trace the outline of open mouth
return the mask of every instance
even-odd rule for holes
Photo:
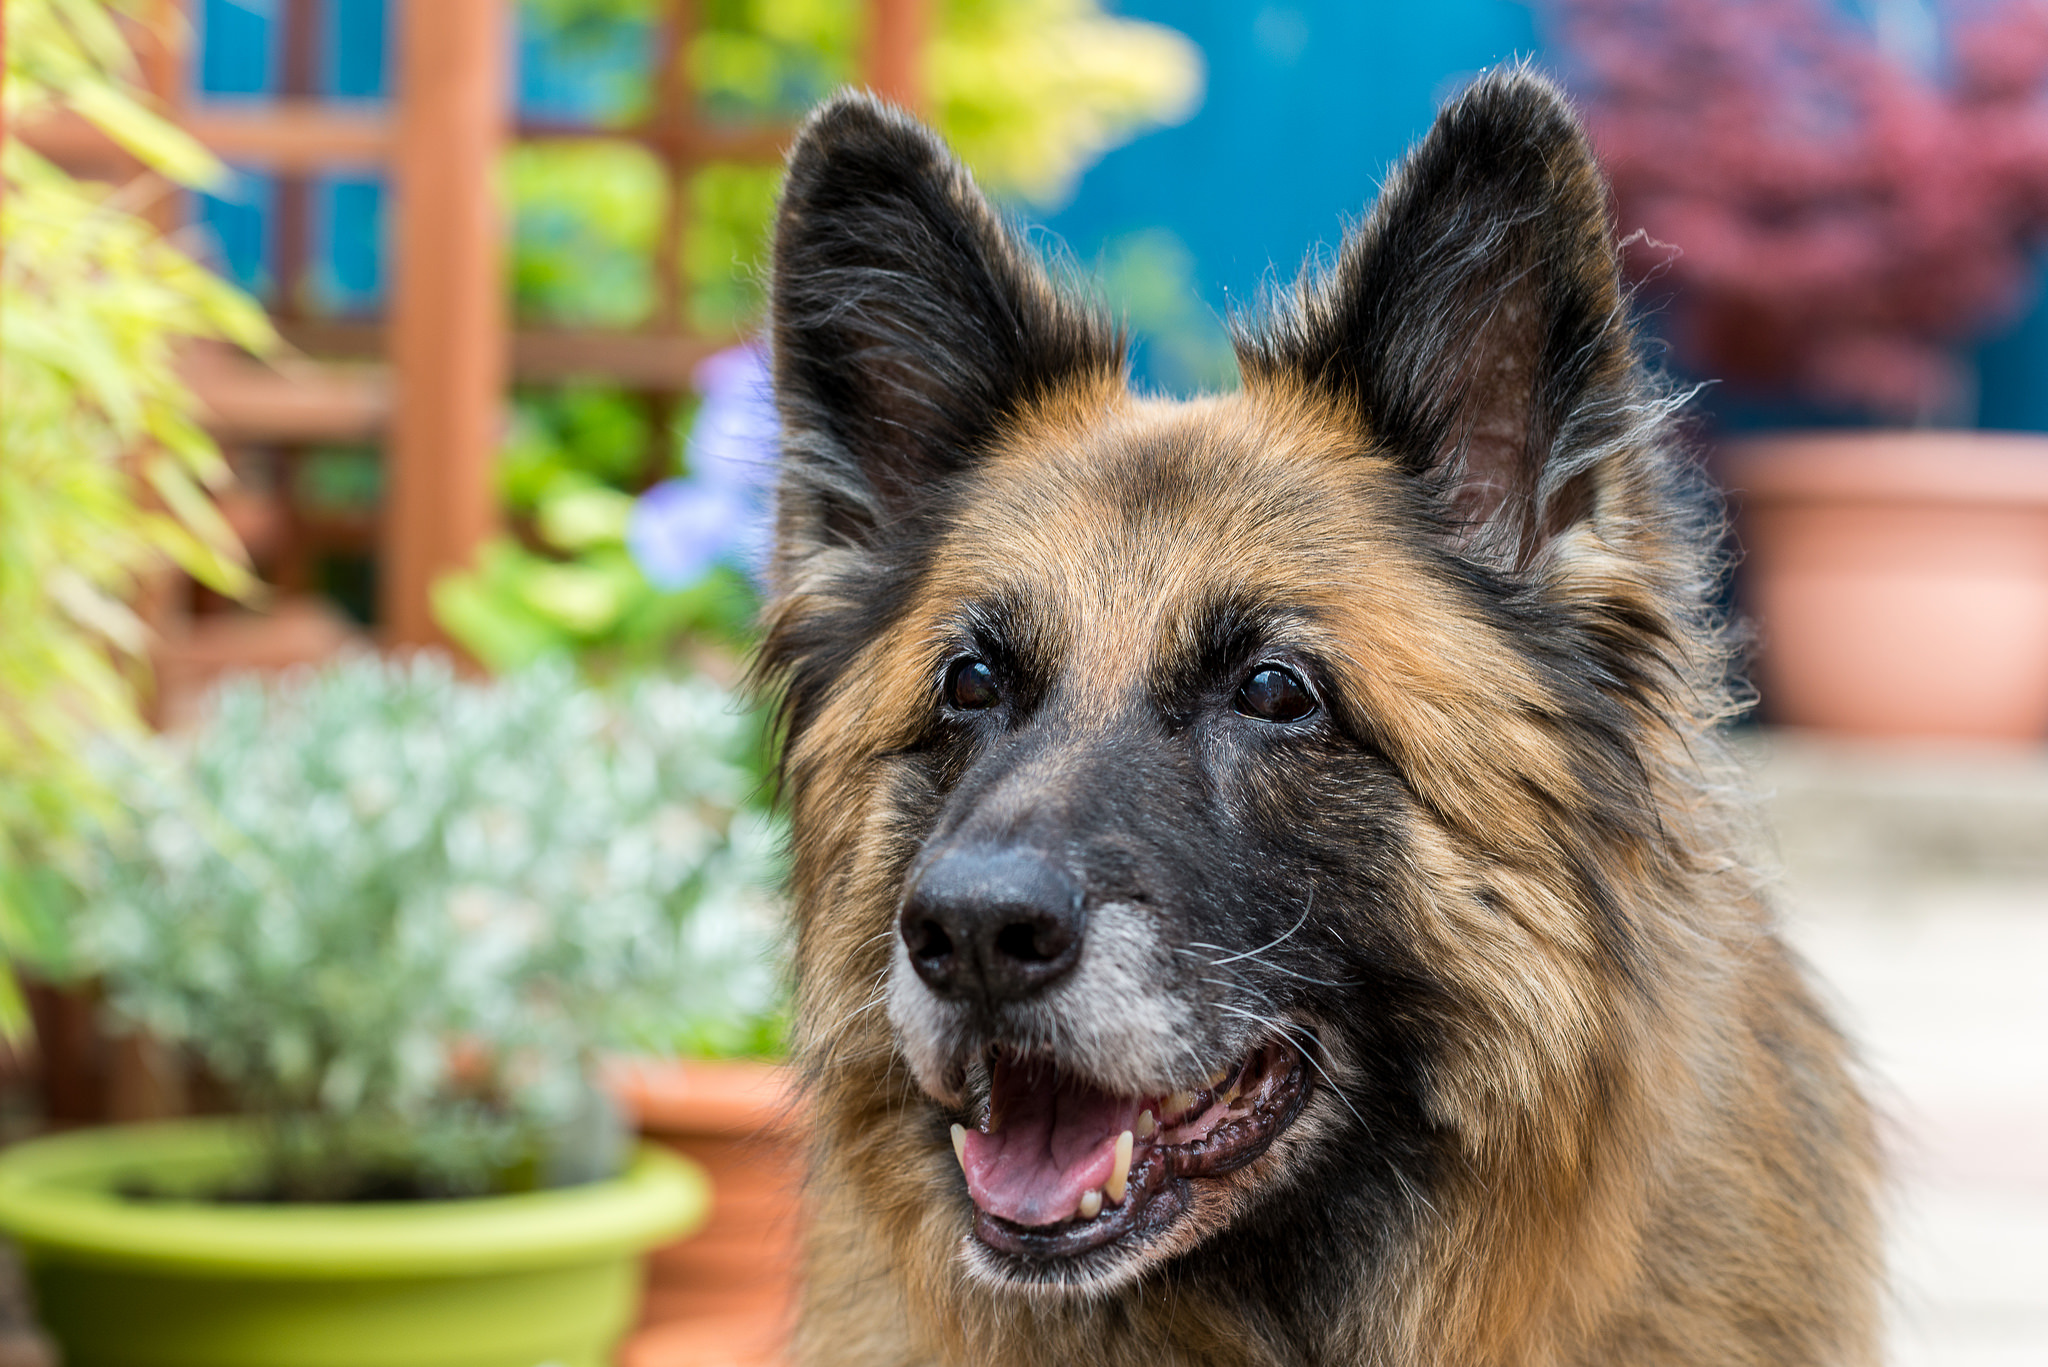
[[[1145,1096],[1117,1096],[1058,1069],[1049,1059],[999,1052],[992,1063],[987,1117],[978,1129],[954,1125],[953,1142],[976,1210],[975,1235],[997,1252],[1043,1261],[1070,1258],[1124,1238],[1159,1233],[1191,1207],[1193,1181],[1220,1177],[1255,1160],[1296,1117],[1309,1089],[1305,1060],[1296,1048],[1274,1040],[1220,1071],[1202,1088]]]

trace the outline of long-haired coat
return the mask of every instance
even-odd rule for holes
[[[1335,257],[1236,333],[1241,391],[1176,403],[1131,393],[1119,331],[1045,271],[926,129],[864,96],[837,98],[805,123],[792,154],[773,256],[773,364],[785,442],[767,668],[782,690],[799,940],[799,1058],[817,1129],[797,1361],[808,1364],[1380,1364],[1384,1367],[1874,1363],[1876,1292],[1871,1126],[1831,1029],[1778,937],[1748,861],[1745,816],[1715,729],[1727,712],[1723,654],[1706,601],[1714,521],[1671,437],[1673,399],[1645,367],[1628,318],[1603,180],[1569,106],[1543,79],[1513,71],[1484,78],[1448,107]]]

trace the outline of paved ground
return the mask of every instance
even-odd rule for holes
[[[1784,867],[1788,930],[1828,983],[1844,1020],[1862,1045],[1874,1094],[1887,1114],[1895,1180],[1892,1217],[1893,1367],[2048,1367],[2048,751],[1905,749],[1824,743],[1781,735],[1760,740],[1761,780],[1771,790]]]

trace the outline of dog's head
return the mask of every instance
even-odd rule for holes
[[[1677,657],[1697,567],[1656,438],[1669,405],[1644,377],[1631,344],[1603,183],[1567,106],[1537,77],[1486,78],[1448,108],[1332,263],[1238,331],[1242,392],[1179,404],[1130,394],[1117,329],[1047,275],[928,131],[868,98],[845,96],[811,116],[792,155],[774,255],[773,362],[785,442],[768,664],[783,683],[796,837],[801,1034],[836,1175],[900,1242],[963,1254],[985,1285],[1106,1290],[1173,1256],[1349,1219],[1388,1232],[1426,1208],[1449,1170],[1487,1152],[1521,1152],[1559,1107],[1601,1105],[1606,1053],[1643,946],[1616,881],[1656,877],[1659,798],[1642,756],[1643,736],[1692,706]]]

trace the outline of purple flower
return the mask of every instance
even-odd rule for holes
[[[634,504],[626,539],[632,558],[651,583],[665,590],[692,585],[720,559],[737,564],[758,579],[765,567],[769,539],[767,491],[774,469],[780,435],[765,358],[759,347],[746,344],[714,354],[698,366],[693,377],[703,398],[687,440],[688,476],[654,485]]]
[[[771,483],[778,451],[779,426],[766,359],[758,345],[743,344],[712,355],[697,366],[692,376],[702,400],[687,441],[687,461],[692,478],[723,486],[759,491]]]
[[[691,586],[742,538],[736,533],[754,514],[731,490],[695,480],[672,479],[651,487],[635,502],[627,527],[627,546],[636,564],[654,586],[671,590]]]

